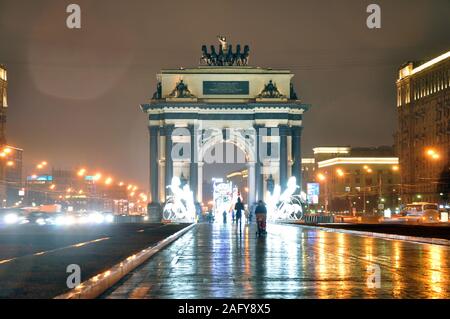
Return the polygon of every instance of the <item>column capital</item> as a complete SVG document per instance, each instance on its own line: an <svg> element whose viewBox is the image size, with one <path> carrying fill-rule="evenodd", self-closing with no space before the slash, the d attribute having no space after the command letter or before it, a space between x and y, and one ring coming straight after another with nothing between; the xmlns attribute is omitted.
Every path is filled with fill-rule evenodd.
<svg viewBox="0 0 450 319"><path fill-rule="evenodd" d="M288 125L282 124L284 125L279 125L278 127L280 136L291 136L292 132L290 127Z"/></svg>
<svg viewBox="0 0 450 319"><path fill-rule="evenodd" d="M166 124L160 128L161 135L166 136L170 136L175 128L176 127L172 124Z"/></svg>

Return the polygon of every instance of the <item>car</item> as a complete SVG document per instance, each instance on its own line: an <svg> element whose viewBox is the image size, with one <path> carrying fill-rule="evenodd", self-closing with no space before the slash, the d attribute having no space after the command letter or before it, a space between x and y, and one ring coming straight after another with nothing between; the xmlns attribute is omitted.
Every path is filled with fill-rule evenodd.
<svg viewBox="0 0 450 319"><path fill-rule="evenodd" d="M399 218L408 221L406 222L429 223L433 223L440 222L440 215L438 205L434 203L419 202L415 202L407 205L400 213Z"/></svg>
<svg viewBox="0 0 450 319"><path fill-rule="evenodd" d="M0 224L3 225L14 225L23 224L27 222L27 221L23 212L19 210L15 209L1 209L0 212Z"/></svg>
<svg viewBox="0 0 450 319"><path fill-rule="evenodd" d="M52 214L50 214L45 212L37 211L33 211L35 212L31 212L26 216L26 220L27 218L29 224L43 225L50 224L51 222Z"/></svg>

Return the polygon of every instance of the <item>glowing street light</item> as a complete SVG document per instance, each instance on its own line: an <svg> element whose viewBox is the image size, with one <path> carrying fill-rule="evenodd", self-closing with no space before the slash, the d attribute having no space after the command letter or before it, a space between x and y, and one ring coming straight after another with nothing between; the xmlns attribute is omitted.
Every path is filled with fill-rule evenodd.
<svg viewBox="0 0 450 319"><path fill-rule="evenodd" d="M12 151L12 149L8 147L6 147L3 149L3 153L8 154L10 154Z"/></svg>
<svg viewBox="0 0 450 319"><path fill-rule="evenodd" d="M394 165L393 167L392 165L392 170L395 171L399 171L399 166L398 165Z"/></svg>
<svg viewBox="0 0 450 319"><path fill-rule="evenodd" d="M326 180L326 176L324 174L320 173L318 175L317 173L317 178L321 181L325 181Z"/></svg>
<svg viewBox="0 0 450 319"><path fill-rule="evenodd" d="M5 164L10 167L14 166L14 161L9 161Z"/></svg>
<svg viewBox="0 0 450 319"><path fill-rule="evenodd" d="M343 177L344 175L344 171L341 169L337 169L336 172L339 177Z"/></svg>
<svg viewBox="0 0 450 319"><path fill-rule="evenodd" d="M112 182L113 181L111 177L109 177L105 180L105 184L108 185L110 185Z"/></svg>
<svg viewBox="0 0 450 319"><path fill-rule="evenodd" d="M85 175L86 174L86 170L85 168L81 168L77 173L77 175L81 177Z"/></svg>
<svg viewBox="0 0 450 319"><path fill-rule="evenodd" d="M432 149L427 149L426 151L426 155L431 158L431 159L436 160L440 158L440 155L436 150Z"/></svg>
<svg viewBox="0 0 450 319"><path fill-rule="evenodd" d="M93 178L94 181L99 181L101 179L102 175L101 173L96 173Z"/></svg>
<svg viewBox="0 0 450 319"><path fill-rule="evenodd" d="M49 189L50 188L52 190L54 190L56 186L57 185L54 184L50 185Z"/></svg>

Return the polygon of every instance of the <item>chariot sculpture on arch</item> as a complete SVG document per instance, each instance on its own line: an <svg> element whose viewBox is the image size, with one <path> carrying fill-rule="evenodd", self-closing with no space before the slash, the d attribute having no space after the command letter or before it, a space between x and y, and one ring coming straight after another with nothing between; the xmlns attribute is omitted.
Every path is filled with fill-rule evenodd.
<svg viewBox="0 0 450 319"><path fill-rule="evenodd" d="M206 45L202 45L202 56L199 63L210 66L247 66L248 62L250 49L248 45L244 46L243 52L241 52L241 44L236 45L236 49L233 53L233 46L227 42L226 36L221 36L217 36L220 44L218 53L216 53L216 48L211 44L211 50L209 53Z"/></svg>

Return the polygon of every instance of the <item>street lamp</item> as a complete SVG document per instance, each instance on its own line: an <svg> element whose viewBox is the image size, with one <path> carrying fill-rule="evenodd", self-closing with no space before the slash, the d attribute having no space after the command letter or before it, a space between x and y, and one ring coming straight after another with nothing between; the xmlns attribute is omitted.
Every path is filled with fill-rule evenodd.
<svg viewBox="0 0 450 319"><path fill-rule="evenodd" d="M429 158L433 160L436 160L440 159L440 155L435 149L431 149L431 148L426 150L426 154Z"/></svg>
<svg viewBox="0 0 450 319"><path fill-rule="evenodd" d="M366 176L364 173L364 178L363 195L363 213L366 213L366 204L369 202L367 201L366 200ZM366 173L371 174L373 171L369 166L365 165L364 164L363 168Z"/></svg>
<svg viewBox="0 0 450 319"><path fill-rule="evenodd" d="M325 196L324 194L325 200L325 212L328 212L328 193L327 180L326 176L322 173L318 173L317 175L317 179L321 182L324 182Z"/></svg>

